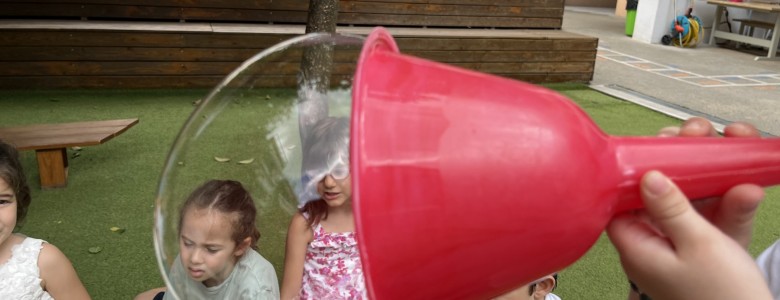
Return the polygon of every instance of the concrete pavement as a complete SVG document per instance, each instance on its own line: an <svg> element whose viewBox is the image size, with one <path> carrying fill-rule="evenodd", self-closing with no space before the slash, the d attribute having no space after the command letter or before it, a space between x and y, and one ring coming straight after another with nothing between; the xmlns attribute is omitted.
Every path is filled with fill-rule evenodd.
<svg viewBox="0 0 780 300"><path fill-rule="evenodd" d="M643 105L683 119L693 115L704 116L718 123L726 124L735 121L751 122L767 135L780 136L780 60L770 61L754 61L755 56L766 55L766 51L760 52L745 52L713 45L707 45L704 40L697 48L684 48L639 42L624 34L625 18L613 16L613 9L604 9L580 7L566 7L563 20L563 30L599 38L599 48L592 87L605 93Z"/></svg>

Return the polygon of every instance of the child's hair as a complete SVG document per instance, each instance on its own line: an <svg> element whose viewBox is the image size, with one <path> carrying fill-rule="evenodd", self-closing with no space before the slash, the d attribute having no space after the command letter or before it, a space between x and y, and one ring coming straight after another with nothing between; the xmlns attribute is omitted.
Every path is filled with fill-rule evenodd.
<svg viewBox="0 0 780 300"><path fill-rule="evenodd" d="M256 226L256 217L257 211L253 200L248 191L244 188L240 182L229 180L209 180L193 191L182 206L180 211L179 230L181 230L184 216L186 211L191 208L204 209L214 209L225 214L236 214L237 218L233 218L233 230L232 237L238 246L246 237L251 237L250 248L257 250L257 243L261 235Z"/></svg>
<svg viewBox="0 0 780 300"><path fill-rule="evenodd" d="M17 202L17 224L24 220L31 202L30 189L27 183L27 179L24 173L19 157L18 151L11 145L1 140L0 141L0 176L9 186L14 191Z"/></svg>
<svg viewBox="0 0 780 300"><path fill-rule="evenodd" d="M313 127L303 144L308 146L304 151L303 160L303 166L318 165L326 164L335 158L340 158L345 162L349 162L349 118L345 117L327 117L317 122ZM299 211L308 215L307 223L310 227L328 218L328 206L326 202L320 198L316 200L307 202ZM307 183L308 188L316 190L318 182L317 178L308 178L312 181ZM301 199L305 201L309 199Z"/></svg>

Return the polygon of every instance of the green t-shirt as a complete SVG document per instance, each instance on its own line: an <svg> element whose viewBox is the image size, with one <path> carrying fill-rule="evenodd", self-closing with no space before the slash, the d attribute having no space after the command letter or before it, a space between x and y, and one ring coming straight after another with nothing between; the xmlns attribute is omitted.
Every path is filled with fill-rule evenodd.
<svg viewBox="0 0 780 300"><path fill-rule="evenodd" d="M180 257L178 255L169 274L169 279L177 294L184 299L279 299L280 295L277 277L273 266L255 250L249 249L236 265L226 280L217 286L207 287L200 282L192 280L184 270ZM173 300L174 298L170 290L165 293L164 300Z"/></svg>

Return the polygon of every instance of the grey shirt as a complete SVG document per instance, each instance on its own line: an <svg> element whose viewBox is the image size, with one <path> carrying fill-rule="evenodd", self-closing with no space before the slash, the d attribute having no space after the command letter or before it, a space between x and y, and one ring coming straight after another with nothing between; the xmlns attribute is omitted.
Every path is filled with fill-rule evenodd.
<svg viewBox="0 0 780 300"><path fill-rule="evenodd" d="M192 280L185 271L179 256L177 256L169 274L169 279L177 294L184 299L279 299L280 295L277 277L273 266L255 250L249 249L236 265L226 280L217 286L207 287L200 282ZM165 293L164 300L174 300L173 294L169 291Z"/></svg>

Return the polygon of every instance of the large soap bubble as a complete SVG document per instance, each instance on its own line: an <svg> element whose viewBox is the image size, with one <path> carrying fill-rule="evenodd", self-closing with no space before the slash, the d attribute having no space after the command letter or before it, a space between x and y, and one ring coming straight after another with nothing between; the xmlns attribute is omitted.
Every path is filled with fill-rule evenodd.
<svg viewBox="0 0 780 300"><path fill-rule="evenodd" d="M178 234L179 210L186 197L199 185L209 179L230 179L239 181L251 192L258 210L257 224L262 235L259 241L259 252L274 265L280 280L282 275L286 234L291 216L312 194L310 181L321 174L312 174L302 166L302 139L314 123L326 117L349 117L351 102L350 98L352 77L364 38L357 36L318 33L296 37L269 48L251 58L230 74L202 101L181 130L170 152L163 171L155 206L154 244L160 269L170 292L181 299L200 299L206 297L194 291L184 291L182 286L172 285L168 273L179 252ZM342 155L330 155L325 165L332 166L349 160Z"/></svg>

